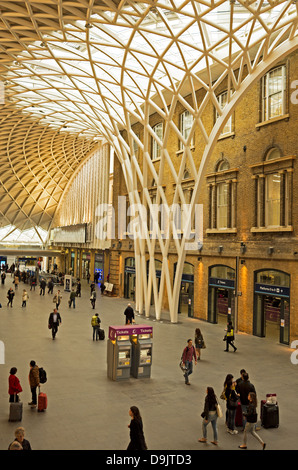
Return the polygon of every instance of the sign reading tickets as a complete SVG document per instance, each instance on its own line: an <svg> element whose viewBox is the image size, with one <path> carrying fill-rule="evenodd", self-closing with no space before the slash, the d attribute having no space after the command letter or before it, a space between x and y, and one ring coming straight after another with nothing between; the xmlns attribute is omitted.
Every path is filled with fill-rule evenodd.
<svg viewBox="0 0 298 470"><path fill-rule="evenodd" d="M152 335L153 331L153 327L152 326L142 325L124 325L126 326L120 325L122 326L110 326L109 329L109 339L113 341L114 340L119 336L126 336L135 335L148 334Z"/></svg>

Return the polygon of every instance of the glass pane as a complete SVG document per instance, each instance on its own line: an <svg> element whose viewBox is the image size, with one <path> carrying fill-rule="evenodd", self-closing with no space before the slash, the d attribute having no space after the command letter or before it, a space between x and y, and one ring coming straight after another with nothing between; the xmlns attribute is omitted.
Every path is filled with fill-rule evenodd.
<svg viewBox="0 0 298 470"><path fill-rule="evenodd" d="M226 183L220 183L217 188L217 228L225 228L227 227L228 217L228 184Z"/></svg>
<svg viewBox="0 0 298 470"><path fill-rule="evenodd" d="M266 177L267 188L266 209L266 214L267 226L280 226L280 190L281 176L278 174L273 174Z"/></svg>
<svg viewBox="0 0 298 470"><path fill-rule="evenodd" d="M210 273L210 277L214 278L225 279L230 279L234 280L235 278L235 271L234 269L229 267L230 266L219 265L211 268Z"/></svg>
<svg viewBox="0 0 298 470"><path fill-rule="evenodd" d="M290 275L287 274L280 271L274 270L265 270L257 273L257 283L273 285L277 286L290 287Z"/></svg>

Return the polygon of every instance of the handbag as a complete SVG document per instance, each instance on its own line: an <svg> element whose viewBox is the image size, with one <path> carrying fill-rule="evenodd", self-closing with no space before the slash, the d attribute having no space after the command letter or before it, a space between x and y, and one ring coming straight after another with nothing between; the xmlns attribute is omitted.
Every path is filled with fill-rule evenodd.
<svg viewBox="0 0 298 470"><path fill-rule="evenodd" d="M222 408L221 407L219 403L217 402L215 406L216 406L216 411L219 418L222 418L223 416Z"/></svg>

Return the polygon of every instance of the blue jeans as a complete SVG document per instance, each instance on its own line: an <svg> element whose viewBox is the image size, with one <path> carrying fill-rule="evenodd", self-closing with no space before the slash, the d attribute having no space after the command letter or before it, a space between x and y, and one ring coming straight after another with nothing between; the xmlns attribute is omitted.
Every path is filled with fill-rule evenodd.
<svg viewBox="0 0 298 470"><path fill-rule="evenodd" d="M247 421L246 417L243 414L243 413L247 413L247 406L249 405L245 405L241 404L242 414L243 418L243 428L244 430L247 422Z"/></svg>
<svg viewBox="0 0 298 470"><path fill-rule="evenodd" d="M207 422L204 418L203 421L202 426L203 436L205 440L207 437L207 425L211 422L212 427L213 429L213 433L214 441L217 441L218 439L217 428L217 412L215 411L209 411L208 416L208 420Z"/></svg>
<svg viewBox="0 0 298 470"><path fill-rule="evenodd" d="M187 361L185 362L185 366L187 369L185 372L184 376L185 378L185 383L188 383L189 381L189 375L191 375L193 371L193 365L192 361Z"/></svg>
<svg viewBox="0 0 298 470"><path fill-rule="evenodd" d="M232 430L232 432L235 428L235 424L236 408L234 409L228 409L227 412L227 425L228 429Z"/></svg>
<svg viewBox="0 0 298 470"><path fill-rule="evenodd" d="M69 305L71 308L72 303L74 308L75 308L75 298L74 298L70 300L70 305Z"/></svg>

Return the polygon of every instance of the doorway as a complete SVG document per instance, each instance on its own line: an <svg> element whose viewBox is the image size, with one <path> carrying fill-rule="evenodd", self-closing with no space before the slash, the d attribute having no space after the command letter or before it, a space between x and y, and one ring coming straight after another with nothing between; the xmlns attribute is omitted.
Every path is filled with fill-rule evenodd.
<svg viewBox="0 0 298 470"><path fill-rule="evenodd" d="M254 307L253 334L257 336L264 337L277 341L283 344L289 344L290 338L290 276L286 273L275 270L268 270L266 271L260 271L255 274L255 296Z"/></svg>
<svg viewBox="0 0 298 470"><path fill-rule="evenodd" d="M124 297L133 301L135 301L136 276L135 271L135 259L131 257L125 259L124 281Z"/></svg>
<svg viewBox="0 0 298 470"><path fill-rule="evenodd" d="M235 269L225 265L216 265L209 267L208 305L208 322L213 323L220 323L226 325L230 319L234 323L235 309Z"/></svg>

